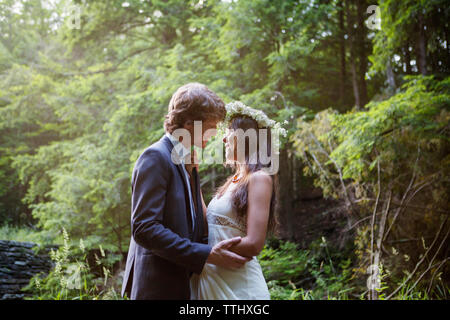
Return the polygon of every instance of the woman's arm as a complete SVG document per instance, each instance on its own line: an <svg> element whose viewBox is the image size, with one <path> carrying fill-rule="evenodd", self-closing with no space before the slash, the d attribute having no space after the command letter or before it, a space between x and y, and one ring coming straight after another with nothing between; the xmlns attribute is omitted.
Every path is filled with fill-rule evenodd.
<svg viewBox="0 0 450 320"><path fill-rule="evenodd" d="M205 228L204 227L204 232L203 236L206 237L208 237L208 225L206 216L207 210L207 208L204 201L203 196L201 191L200 191L202 203L203 213L204 224Z"/></svg>
<svg viewBox="0 0 450 320"><path fill-rule="evenodd" d="M230 250L240 255L248 257L257 256L264 247L270 210L270 205L272 194L272 179L268 174L261 172L252 174L250 178L248 186L248 197L247 220L247 235L243 237L240 243L230 248Z"/></svg>
<svg viewBox="0 0 450 320"><path fill-rule="evenodd" d="M200 192L201 194L202 205L203 211L203 215L206 222L206 216L207 208L204 201L203 197L202 192Z"/></svg>

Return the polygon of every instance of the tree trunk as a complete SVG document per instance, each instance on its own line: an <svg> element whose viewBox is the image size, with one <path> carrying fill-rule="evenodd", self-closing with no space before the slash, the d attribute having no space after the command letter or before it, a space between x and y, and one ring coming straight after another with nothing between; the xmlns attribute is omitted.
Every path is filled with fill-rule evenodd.
<svg viewBox="0 0 450 320"><path fill-rule="evenodd" d="M291 158L293 155L290 156L288 152L289 146L285 146L280 152L279 188L278 192L279 194L279 203L277 215L279 222L279 229L281 238L289 240L294 240L294 235L295 233L293 229L295 217L294 218L293 198L295 196L292 184L292 179L293 171Z"/></svg>
<svg viewBox="0 0 450 320"><path fill-rule="evenodd" d="M423 14L419 12L418 19L418 23L417 42L416 47L417 63L419 71L422 75L427 75L427 70L426 49L427 45L426 40L424 27L425 27Z"/></svg>
<svg viewBox="0 0 450 320"><path fill-rule="evenodd" d="M357 109L361 109L361 103L360 96L359 92L360 92L358 84L358 78L356 68L356 63L355 61L357 56L355 51L354 36L354 31L353 20L349 0L345 1L347 20L347 25L349 42L350 56L350 68L352 76L352 80L353 90L355 102Z"/></svg>
<svg viewBox="0 0 450 320"><path fill-rule="evenodd" d="M344 105L345 93L345 88L347 80L346 79L346 60L345 53L346 55L345 40L345 35L344 14L343 1L338 2L339 12L339 30L340 34L339 38L340 52L340 78L339 97L340 103Z"/></svg>
<svg viewBox="0 0 450 320"><path fill-rule="evenodd" d="M359 89L360 103L362 107L367 104L368 100L367 87L365 77L367 70L367 66L368 62L367 60L366 45L365 40L367 36L367 28L364 22L364 14L368 4L363 0L357 0L357 19L358 25L357 36L357 40L359 63L358 77L359 83Z"/></svg>
<svg viewBox="0 0 450 320"><path fill-rule="evenodd" d="M356 69L354 61L353 60L350 64L351 71L352 75L352 80L353 90L355 102L357 109L361 109L361 102L359 92L358 80L357 76Z"/></svg>
<svg viewBox="0 0 450 320"><path fill-rule="evenodd" d="M409 42L407 41L405 46L404 49L404 58L406 66L406 74L410 75L411 73L412 75L411 62L411 55L409 50L409 46L410 46Z"/></svg>
<svg viewBox="0 0 450 320"><path fill-rule="evenodd" d="M444 29L446 42L446 46L448 57L450 57L450 48L449 39L450 41L448 34L449 36L448 29Z"/></svg>
<svg viewBox="0 0 450 320"><path fill-rule="evenodd" d="M394 94L396 89L396 87L394 73L391 65L389 60L387 63L386 70L387 80L389 88L392 94Z"/></svg>

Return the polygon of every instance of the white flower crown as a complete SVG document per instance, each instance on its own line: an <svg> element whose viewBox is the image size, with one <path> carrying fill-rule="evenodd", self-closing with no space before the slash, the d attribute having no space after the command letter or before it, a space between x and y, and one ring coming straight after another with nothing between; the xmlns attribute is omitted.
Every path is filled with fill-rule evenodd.
<svg viewBox="0 0 450 320"><path fill-rule="evenodd" d="M240 101L234 101L226 104L225 108L227 113L225 118L224 125L227 125L234 116L239 115L244 115L249 117L255 120L260 128L269 128L275 133L282 134L285 138L287 135L287 131L282 127L280 123L276 121L269 118L263 111L252 108L246 105Z"/></svg>

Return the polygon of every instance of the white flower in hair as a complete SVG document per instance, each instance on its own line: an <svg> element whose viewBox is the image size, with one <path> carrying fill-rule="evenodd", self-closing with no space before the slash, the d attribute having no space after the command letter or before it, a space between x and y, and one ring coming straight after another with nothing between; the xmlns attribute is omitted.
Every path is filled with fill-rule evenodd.
<svg viewBox="0 0 450 320"><path fill-rule="evenodd" d="M270 128L274 133L278 133L286 137L287 133L286 129L282 128L281 124L278 122L269 118L263 111L252 108L246 105L240 101L229 102L225 107L227 112L224 124L228 124L231 119L237 115L244 115L249 117L255 120L260 128Z"/></svg>

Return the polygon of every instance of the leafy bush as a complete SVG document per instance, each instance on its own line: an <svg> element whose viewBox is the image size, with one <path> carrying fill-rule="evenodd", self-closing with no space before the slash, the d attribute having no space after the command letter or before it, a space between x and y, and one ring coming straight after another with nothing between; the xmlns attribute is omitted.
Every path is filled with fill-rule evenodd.
<svg viewBox="0 0 450 320"><path fill-rule="evenodd" d="M276 300L295 299L346 299L350 293L354 293L354 288L350 286L352 273L351 271L352 261L346 253L330 247L325 238L312 242L308 249L301 249L294 243L287 241L275 241L273 240L266 245L258 257L271 294L271 298Z"/></svg>
<svg viewBox="0 0 450 320"><path fill-rule="evenodd" d="M43 278L41 274L35 275L30 281L29 285L22 290L32 294L31 299L48 300L78 300L121 299L120 295L116 292L121 283L120 278L113 275L111 271L114 263L121 257L112 254L107 256L100 245L100 258L95 252L95 266L91 266L88 260L88 250L81 238L78 247L73 247L69 242L69 237L64 228L63 232L64 238L64 245L55 251L52 250L50 255L55 265L48 275ZM99 274L95 269L101 270Z"/></svg>

